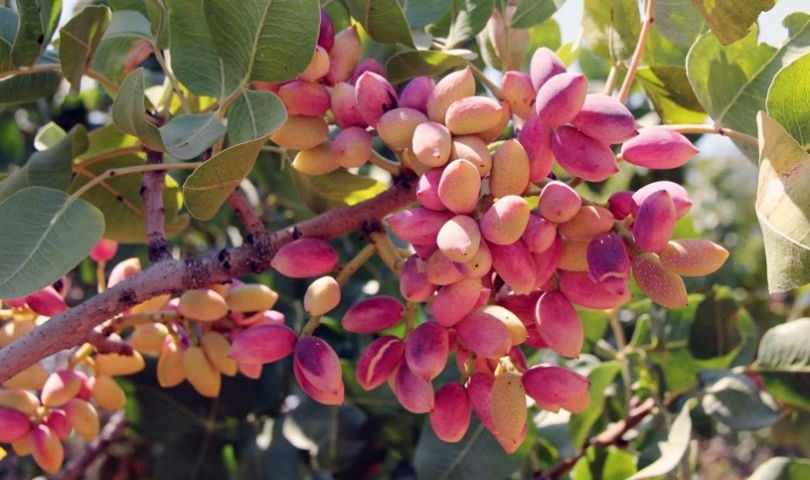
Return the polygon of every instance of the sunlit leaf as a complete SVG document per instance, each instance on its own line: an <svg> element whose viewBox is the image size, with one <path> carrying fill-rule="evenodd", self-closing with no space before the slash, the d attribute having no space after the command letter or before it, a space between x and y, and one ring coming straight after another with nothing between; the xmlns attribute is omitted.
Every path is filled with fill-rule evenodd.
<svg viewBox="0 0 810 480"><path fill-rule="evenodd" d="M401 82L420 76L431 76L438 75L452 68L463 66L467 64L467 60L464 57L446 52L431 51L425 50L417 50L413 51L407 51L396 54L389 59L386 65L387 77L391 83L395 84Z"/></svg>
<svg viewBox="0 0 810 480"><path fill-rule="evenodd" d="M775 4L777 0L750 0L743 2L732 0L692 0L693 4L699 11L714 34L722 44L727 45L745 37L749 32L751 27L762 12L770 10Z"/></svg>
<svg viewBox="0 0 810 480"><path fill-rule="evenodd" d="M758 115L759 126L760 166L756 205L757 216L764 236L769 291L774 292L786 291L810 282L810 191L807 187L810 181L810 157L782 127L762 112Z"/></svg>
<svg viewBox="0 0 810 480"><path fill-rule="evenodd" d="M103 212L105 219L105 237L124 243L146 243L146 229L143 206L140 192L142 181L142 174L116 176L106 180L87 191L82 197ZM69 190L73 192L88 182L110 169L143 165L147 162L142 156L131 154L121 154L100 160L84 161L78 169ZM165 212L165 232L167 237L174 237L188 225L188 215L178 213L182 204L182 198L178 184L171 176L166 175L163 197L163 204ZM112 150L108 148L117 142L119 147L123 147L130 143L134 137L120 135L105 135L106 138L93 138L97 131L91 133L91 150L94 155Z"/></svg>
<svg viewBox="0 0 810 480"><path fill-rule="evenodd" d="M11 53L13 62L17 67L33 65L45 50L59 22L62 6L61 0L39 0L35 2L28 0L17 0L17 10L19 14L19 27L13 44Z"/></svg>
<svg viewBox="0 0 810 480"><path fill-rule="evenodd" d="M532 27L545 21L551 17L565 2L565 0L538 0L536 1L525 1L519 3L513 15L510 27L519 29Z"/></svg>
<svg viewBox="0 0 810 480"><path fill-rule="evenodd" d="M810 460L797 458L779 457L773 457L762 463L748 478L748 480L795 480L806 478L810 478Z"/></svg>
<svg viewBox="0 0 810 480"><path fill-rule="evenodd" d="M703 31L704 23L699 11L695 7L692 0L657 0L654 7L654 15L655 21L652 26L665 37L675 43L688 46L692 43L699 34Z"/></svg>
<svg viewBox="0 0 810 480"><path fill-rule="evenodd" d="M453 3L448 14L450 19L450 26L445 47L449 49L457 47L466 41L473 38L485 27L494 7L494 0L453 0Z"/></svg>
<svg viewBox="0 0 810 480"><path fill-rule="evenodd" d="M199 94L222 97L250 81L280 82L291 79L303 71L309 63L316 44L319 26L319 5L317 0L167 0L171 32L172 66L178 78L192 91Z"/></svg>
<svg viewBox="0 0 810 480"><path fill-rule="evenodd" d="M251 171L262 146L267 140L263 137L227 148L211 158L198 168L188 177L183 186L184 198L189 212L196 218L204 220L210 219L226 201L228 196Z"/></svg>
<svg viewBox="0 0 810 480"><path fill-rule="evenodd" d="M279 128L286 119L286 110L280 99L273 92L259 91L244 91L229 109L227 116L228 121L227 130L228 141L230 145L234 145L269 135Z"/></svg>
<svg viewBox="0 0 810 480"><path fill-rule="evenodd" d="M629 59L634 51L639 37L641 26L640 15L638 4L635 0L585 0L585 12L583 18L584 35L590 50L596 55L603 58L615 58L621 60Z"/></svg>
<svg viewBox="0 0 810 480"><path fill-rule="evenodd" d="M206 114L190 114L177 116L158 130L167 152L178 159L185 160L195 158L201 154L225 134L226 126L212 113Z"/></svg>
<svg viewBox="0 0 810 480"><path fill-rule="evenodd" d="M372 39L381 43L398 43L415 48L408 23L402 9L396 0L345 0L351 14L363 27Z"/></svg>
<svg viewBox="0 0 810 480"><path fill-rule="evenodd" d="M352 174L342 169L323 175L304 175L290 168L293 181L298 189L302 199L309 209L315 213L321 213L331 209L353 205L373 197L386 189L384 184L369 177Z"/></svg>
<svg viewBox="0 0 810 480"><path fill-rule="evenodd" d="M769 116L780 124L796 139L803 149L807 150L810 146L810 105L807 101L810 96L810 79L807 74L810 69L810 53L804 55L780 70L774 78L768 91L767 100L767 111Z"/></svg>
<svg viewBox="0 0 810 480"><path fill-rule="evenodd" d="M54 122L49 122L39 129L34 140L34 145L37 150L41 151L52 147L68 134L59 126Z"/></svg>
<svg viewBox="0 0 810 480"><path fill-rule="evenodd" d="M101 237L104 230L104 220L101 212L85 201L71 198L64 192L48 188L35 186L20 190L0 203L0 222L14 235L0 235L0 250L3 254L0 258L0 298L20 298L47 286L72 269L86 256Z"/></svg>
<svg viewBox="0 0 810 480"><path fill-rule="evenodd" d="M139 68L129 74L123 82L113 104L112 113L112 120L121 131L138 137L145 146L155 151L163 151L165 147L161 138L161 130L147 119L144 103L144 68Z"/></svg>
<svg viewBox="0 0 810 480"><path fill-rule="evenodd" d="M111 12L107 6L88 6L64 25L60 30L59 61L63 73L70 84L74 92L79 92L81 80L92 59L110 20Z"/></svg>
<svg viewBox="0 0 810 480"><path fill-rule="evenodd" d="M587 448L584 456L577 461L572 470L573 478L580 480L623 479L627 478L637 472L636 461L637 454L612 446L605 449L594 447Z"/></svg>
<svg viewBox="0 0 810 480"><path fill-rule="evenodd" d="M660 442L659 447L661 453L660 458L632 476L627 480L636 480L657 477L668 473L676 468L687 451L690 444L692 424L689 412L694 405L694 401L687 401L677 416L672 422L666 442Z"/></svg>
<svg viewBox="0 0 810 480"><path fill-rule="evenodd" d="M656 111L663 121L668 124L689 123L701 123L706 119L707 115L698 101L686 74L686 69L681 66L659 66L653 67L641 66L636 73L636 78L640 81Z"/></svg>
<svg viewBox="0 0 810 480"><path fill-rule="evenodd" d="M690 51L687 60L687 74L698 99L715 122L715 126L730 128L753 136L757 134L756 116L758 111L765 110L767 92L773 78L780 69L810 50L810 15L803 13L795 13L786 17L783 22L788 28L788 37L783 45L778 48L765 44L758 44L756 27L744 38L728 46L723 46L713 33L700 36ZM759 163L757 148L736 142L738 146L753 163Z"/></svg>

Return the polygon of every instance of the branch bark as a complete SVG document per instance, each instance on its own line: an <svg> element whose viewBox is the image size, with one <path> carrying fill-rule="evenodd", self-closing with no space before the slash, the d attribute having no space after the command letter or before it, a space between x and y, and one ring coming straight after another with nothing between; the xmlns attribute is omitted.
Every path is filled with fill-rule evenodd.
<svg viewBox="0 0 810 480"><path fill-rule="evenodd" d="M165 209L163 203L163 193L165 185L166 170L143 172L140 194L144 205L148 255L151 262L155 263L172 258L170 246L165 237ZM163 164L163 153L146 149L147 164Z"/></svg>
<svg viewBox="0 0 810 480"><path fill-rule="evenodd" d="M263 231L247 236L243 246L184 260L165 259L78 305L54 317L36 329L24 335L0 350L0 384L34 363L60 351L82 343L96 326L122 312L157 295L176 294L189 289L201 288L214 283L223 283L236 276L265 271L270 268L270 262L279 248L297 238L305 237L329 239L360 230L370 221L380 220L385 216L415 202L415 177L409 173L395 179L394 186L377 196L353 206L330 211L290 227L275 232Z"/></svg>

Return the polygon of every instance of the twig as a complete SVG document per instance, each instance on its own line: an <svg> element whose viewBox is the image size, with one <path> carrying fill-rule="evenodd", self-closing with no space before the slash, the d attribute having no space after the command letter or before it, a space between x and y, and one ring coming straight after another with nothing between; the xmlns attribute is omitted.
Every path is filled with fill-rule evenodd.
<svg viewBox="0 0 810 480"><path fill-rule="evenodd" d="M645 14L645 19L643 23L638 42L628 67L628 71L618 96L619 101L624 102L629 95L635 76L636 71L639 65L643 51L654 21L654 14L655 0L647 0L647 6Z"/></svg>
<svg viewBox="0 0 810 480"><path fill-rule="evenodd" d="M677 124L673 125L660 125L663 127L682 133L711 134L715 134L728 137L732 139L752 146L758 149L759 145L759 142L757 138L737 131L725 128L720 128L709 125L695 124Z"/></svg>
<svg viewBox="0 0 810 480"><path fill-rule="evenodd" d="M87 470L98 457L108 452L111 445L123 437L125 428L127 423L124 410L119 410L112 415L100 433L97 439L90 444L88 450L80 457L79 457L66 466L56 477L53 477L54 480L71 480L82 478L87 472Z"/></svg>
<svg viewBox="0 0 810 480"><path fill-rule="evenodd" d="M228 196L227 201L245 227L248 233L257 233L264 230L264 225L261 219L253 210L253 208L249 203L238 187L237 187Z"/></svg>
<svg viewBox="0 0 810 480"><path fill-rule="evenodd" d="M55 353L83 342L87 334L100 324L133 306L159 295L176 294L189 289L201 288L214 283L224 283L237 276L267 270L277 250L294 239L302 237L329 239L360 230L371 220L377 220L414 202L415 198L415 180L412 174L395 179L393 187L373 198L349 207L329 211L300 223L275 232L264 231L241 246L182 261L170 259L153 265L146 270L126 279L86 301L52 318L34 330L22 336L0 350L0 384L34 363Z"/></svg>
<svg viewBox="0 0 810 480"><path fill-rule="evenodd" d="M616 309L610 310L610 323L617 345L617 354L616 358L620 361L624 389L625 391L625 406L629 409L632 396L632 380L629 362L627 356L627 345L625 336Z"/></svg>
<svg viewBox="0 0 810 480"><path fill-rule="evenodd" d="M165 236L165 209L163 203L163 195L166 173L165 169L151 172L144 172L140 192L145 211L144 215L146 228L147 246L148 255L151 262L155 263L172 258L170 246ZM147 165L158 165L163 164L163 153L146 149Z"/></svg>
<svg viewBox="0 0 810 480"><path fill-rule="evenodd" d="M654 398L649 398L641 404L631 410L626 418L609 426L603 431L597 435L587 440L575 457L564 458L549 469L541 472L537 472L533 475L534 480L553 480L561 478L570 470L573 468L577 461L585 455L588 447L592 446L603 448L619 443L624 435L637 425L655 409L656 404Z"/></svg>
<svg viewBox="0 0 810 480"><path fill-rule="evenodd" d="M468 64L476 78L488 89L489 89L493 96L499 101L503 100L503 95L501 89L485 75L486 74L473 64L470 63Z"/></svg>
<svg viewBox="0 0 810 480"><path fill-rule="evenodd" d="M133 354L133 349L131 345L125 341L112 339L97 330L92 330L86 337L86 342L94 346L96 351L103 354L114 353L121 355L129 356Z"/></svg>

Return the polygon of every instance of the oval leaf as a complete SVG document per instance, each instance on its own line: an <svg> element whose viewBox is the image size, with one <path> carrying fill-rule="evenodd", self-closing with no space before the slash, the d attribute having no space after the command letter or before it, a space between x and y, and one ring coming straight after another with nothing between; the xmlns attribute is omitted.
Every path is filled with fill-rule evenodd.
<svg viewBox="0 0 810 480"><path fill-rule="evenodd" d="M795 479L810 478L810 460L781 457L775 457L769 459L759 466L747 480L790 480Z"/></svg>
<svg viewBox="0 0 810 480"><path fill-rule="evenodd" d="M16 193L0 203L0 220L6 229L14 235L0 235L0 279L0 298L19 298L44 288L72 269L86 256L101 237L104 230L104 220L101 212L85 201L72 198L62 191L41 187L29 187Z"/></svg>
<svg viewBox="0 0 810 480"><path fill-rule="evenodd" d="M111 18L111 10L105 6L88 6L64 25L60 30L59 55L59 61L63 72L74 92L78 93L82 78L91 61Z"/></svg>
<svg viewBox="0 0 810 480"><path fill-rule="evenodd" d="M474 478L496 479L509 477L519 466L516 456L505 457L502 448L494 437L477 419L473 419L468 430L462 439L456 443L447 443L438 439L430 426L425 424L419 439L414 456L414 465L418 479L464 480Z"/></svg>
<svg viewBox="0 0 810 480"><path fill-rule="evenodd" d="M657 477L668 473L677 467L681 460L688 450L691 434L692 423L691 422L690 411L695 403L693 400L686 402L680 412L672 423L666 442L659 443L660 454L660 458L632 476L627 480L636 480Z"/></svg>
<svg viewBox="0 0 810 480"><path fill-rule="evenodd" d="M408 23L402 10L396 0L345 0L351 14L363 27L372 39L381 43L399 43L408 47L415 48Z"/></svg>
<svg viewBox="0 0 810 480"><path fill-rule="evenodd" d="M736 0L691 0L708 24L714 34L724 46L743 38L749 33L750 27L754 24L761 13L770 10L775 4L777 0L750 0L742 3Z"/></svg>
<svg viewBox="0 0 810 480"><path fill-rule="evenodd" d="M687 74L697 97L717 126L730 128L753 136L757 134L756 112L766 108L766 94L773 78L779 70L801 55L810 51L810 14L795 13L785 18L784 23L788 28L788 38L779 49L766 44L757 44L757 31L756 27L744 38L726 47L711 33L701 36L692 47L687 58ZM758 151L753 147L736 143L752 162L758 163Z"/></svg>
<svg viewBox="0 0 810 480"><path fill-rule="evenodd" d="M322 213L331 209L353 205L373 197L386 189L384 184L371 178L352 174L345 170L341 169L322 175L304 175L293 169L290 169L293 180L303 201L313 213Z"/></svg>
<svg viewBox="0 0 810 480"><path fill-rule="evenodd" d="M164 146L159 129L147 119L144 104L144 68L138 68L125 78L113 104L112 111L112 120L121 131L138 137L145 146L154 151L164 151Z"/></svg>
<svg viewBox="0 0 810 480"><path fill-rule="evenodd" d="M210 147L225 134L226 128L213 112L207 114L190 114L178 116L159 129L160 136L167 152L178 159L185 160L197 157Z"/></svg>
<svg viewBox="0 0 810 480"><path fill-rule="evenodd" d="M512 17L511 28L522 29L528 28L543 22L552 16L565 2L565 0L536 0L534 1L524 1L519 3Z"/></svg>
<svg viewBox="0 0 810 480"><path fill-rule="evenodd" d="M415 29L424 27L437 21L444 16L452 4L454 0L437 0L416 2L405 0L398 0L410 28Z"/></svg>
<svg viewBox="0 0 810 480"><path fill-rule="evenodd" d="M494 0L454 0L449 13L450 19L450 26L445 47L449 49L453 48L474 37L483 30L487 23L494 7Z"/></svg>
<svg viewBox="0 0 810 480"><path fill-rule="evenodd" d="M769 291L774 292L786 291L810 282L810 191L807 187L810 182L810 157L780 125L768 117L763 111L758 116L759 125L760 167L756 203L755 207L764 238Z"/></svg>
<svg viewBox="0 0 810 480"><path fill-rule="evenodd" d="M463 66L467 64L467 60L461 56L443 52L422 50L400 52L391 57L386 64L386 71L389 81L394 84L399 83L420 76L431 76L438 75L452 68Z"/></svg>
<svg viewBox="0 0 810 480"><path fill-rule="evenodd" d="M774 78L768 92L766 103L768 115L784 127L798 142L803 149L807 150L810 146L810 106L806 101L810 96L810 80L807 74L810 69L810 54L806 54L779 71Z"/></svg>
<svg viewBox="0 0 810 480"><path fill-rule="evenodd" d="M17 67L33 65L47 47L58 24L61 12L62 0L40 0L35 2L17 0L17 7L19 14L19 26L13 44L11 53L13 62Z"/></svg>
<svg viewBox="0 0 810 480"><path fill-rule="evenodd" d="M0 103L7 104L17 104L33 102L41 98L49 96L55 93L61 82L62 78L58 71L41 71L28 74L15 75L9 78L0 81Z"/></svg>
<svg viewBox="0 0 810 480"><path fill-rule="evenodd" d="M227 134L229 144L234 145L269 135L278 129L286 119L286 109L278 96L271 92L245 90L233 104L227 114L228 123Z"/></svg>
<svg viewBox="0 0 810 480"><path fill-rule="evenodd" d="M636 0L615 0L607 2L603 0L585 0L585 12L583 18L584 34L593 53L603 58L615 58L621 60L629 59L633 54L640 34L641 22L638 6Z"/></svg>
<svg viewBox="0 0 810 480"><path fill-rule="evenodd" d="M196 218L206 220L214 216L230 194L238 185L252 170L259 152L266 139L262 137L251 141L236 145L222 151L208 160L194 171L187 179L183 186L184 198L190 213Z"/></svg>
<svg viewBox="0 0 810 480"><path fill-rule="evenodd" d="M760 391L756 384L748 376L728 371L705 371L700 376L710 382L704 389L704 395L699 399L705 412L735 431L748 430L756 430L770 426L779 420L780 416L779 411L770 395Z"/></svg>
<svg viewBox="0 0 810 480"><path fill-rule="evenodd" d="M655 21L653 25L657 31L669 40L681 45L691 45L699 34L703 31L704 23L699 12L691 0L657 0L654 7L654 15Z"/></svg>

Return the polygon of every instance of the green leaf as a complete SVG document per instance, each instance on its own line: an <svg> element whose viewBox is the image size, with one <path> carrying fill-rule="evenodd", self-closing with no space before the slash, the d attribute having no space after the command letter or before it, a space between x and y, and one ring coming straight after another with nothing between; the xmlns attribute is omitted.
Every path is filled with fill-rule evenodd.
<svg viewBox="0 0 810 480"><path fill-rule="evenodd" d="M19 104L33 102L41 98L49 96L55 93L61 82L62 78L59 72L55 71L41 71L32 73L15 75L0 81L0 103L5 104Z"/></svg>
<svg viewBox="0 0 810 480"><path fill-rule="evenodd" d="M351 14L363 27L372 39L381 43L398 43L409 47L415 48L408 23L402 9L396 0L344 0Z"/></svg>
<svg viewBox="0 0 810 480"><path fill-rule="evenodd" d="M691 45L704 28L704 23L699 11L695 7L692 0L657 0L654 7L654 15L655 21L653 24L655 30L672 42L682 45Z"/></svg>
<svg viewBox="0 0 810 480"><path fill-rule="evenodd" d="M624 479L629 477L637 471L636 464L636 454L620 449L614 446L609 446L606 450L592 446L587 448L584 456L577 461L572 470L573 476L576 480Z"/></svg>
<svg viewBox="0 0 810 480"><path fill-rule="evenodd" d="M79 92L82 77L89 65L108 25L111 15L110 9L105 6L88 6L64 25L60 30L59 60L63 73L70 84L74 92Z"/></svg>
<svg viewBox="0 0 810 480"><path fill-rule="evenodd" d="M561 47L562 37L559 23L552 17L542 23L529 28L530 41L528 51L532 53L541 47L546 47L552 50L557 50ZM532 55L527 54L524 59L522 67L522 71L529 71L529 68Z"/></svg>
<svg viewBox="0 0 810 480"><path fill-rule="evenodd" d="M759 138L760 148L760 166L756 205L757 216L763 232L767 265L768 287L771 292L780 292L789 290L810 282L810 206L810 189L806 188L810 180L810 157L782 127L761 111L758 117L760 128Z"/></svg>
<svg viewBox="0 0 810 480"><path fill-rule="evenodd" d="M299 173L293 169L290 169L293 180L304 202L310 210L317 214L336 208L353 205L373 197L386 189L384 184L371 178L350 173L342 169L323 175L314 175L310 176Z"/></svg>
<svg viewBox="0 0 810 480"><path fill-rule="evenodd" d="M742 344L743 340L738 327L739 305L733 296L731 289L715 286L698 305L695 311L694 319L691 323L688 346L693 357L697 359L710 359L727 356L739 348Z"/></svg>
<svg viewBox="0 0 810 480"><path fill-rule="evenodd" d="M452 49L468 40L473 38L485 28L494 7L494 0L453 0L453 4L448 14L450 18L450 26L445 47L447 49Z"/></svg>
<svg viewBox="0 0 810 480"><path fill-rule="evenodd" d="M806 151L810 147L810 106L806 101L810 96L810 82L806 73L810 70L810 53L804 55L780 70L774 78L768 91L766 103L768 115L783 126L787 132L791 134Z"/></svg>
<svg viewBox="0 0 810 480"><path fill-rule="evenodd" d="M245 90L229 109L227 116L228 121L227 130L228 141L231 146L269 135L278 129L286 119L286 110L280 99L273 92Z"/></svg>
<svg viewBox="0 0 810 480"><path fill-rule="evenodd" d="M110 22L98 47L93 59L93 68L110 80L120 84L127 75L132 67L128 63L132 62L130 56L136 49L147 55L152 53L152 46L153 36L149 22L142 14L134 11L117 11L112 14Z"/></svg>
<svg viewBox="0 0 810 480"><path fill-rule="evenodd" d="M584 35L590 49L595 55L604 58L614 58L620 60L627 60L632 56L639 38L641 26L641 20L637 2L633 0L585 0L585 10L583 18Z"/></svg>
<svg viewBox="0 0 810 480"><path fill-rule="evenodd" d="M85 201L71 198L63 191L35 186L18 191L0 203L0 220L6 229L15 234L0 236L0 280L0 298L19 298L44 288L72 269L86 256L101 237L104 230L104 221L102 213Z"/></svg>
<svg viewBox="0 0 810 480"><path fill-rule="evenodd" d="M405 16L408 25L413 29L417 29L436 22L446 14L454 0L411 1L413 0L397 0Z"/></svg>
<svg viewBox="0 0 810 480"><path fill-rule="evenodd" d="M167 0L171 33L172 65L176 75L190 90L198 94L224 97L249 81L281 82L295 77L308 66L317 41L320 14L318 0Z"/></svg>
<svg viewBox="0 0 810 480"><path fill-rule="evenodd" d="M766 331L762 338L758 351L758 356L755 367L758 372L772 372L810 373L810 343L807 339L810 334L810 318L805 317L776 326Z"/></svg>
<svg viewBox="0 0 810 480"><path fill-rule="evenodd" d="M183 192L187 208L193 217L203 220L211 219L226 201L228 196L250 172L266 139L262 137L254 140L229 147L211 158L198 168L188 177L183 186Z"/></svg>
<svg viewBox="0 0 810 480"><path fill-rule="evenodd" d="M414 455L414 467L419 479L465 480L473 478L491 479L508 478L519 466L516 456L505 456L502 448L492 434L478 420L473 420L463 438L458 443L446 443L437 438L428 424L423 428Z"/></svg>
<svg viewBox="0 0 810 480"><path fill-rule="evenodd" d="M758 467L747 480L798 480L810 478L810 460L784 457L774 457L767 460Z"/></svg>
<svg viewBox="0 0 810 480"><path fill-rule="evenodd" d="M599 418L601 418L605 408L605 396L606 392L616 376L621 370L621 364L617 361L609 361L598 365L587 375L590 382L589 392L591 399L588 408L580 414L572 415L569 424L571 439L574 445L583 445L589 434L590 430Z"/></svg>
<svg viewBox="0 0 810 480"><path fill-rule="evenodd" d="M49 122L38 130L34 140L34 146L39 151L45 150L54 146L68 134L59 126L54 121Z"/></svg>
<svg viewBox="0 0 810 480"><path fill-rule="evenodd" d="M551 17L565 2L565 0L540 0L536 1L527 1L519 3L512 17L510 27L519 29L528 28L538 24L542 23Z"/></svg>
<svg viewBox="0 0 810 480"><path fill-rule="evenodd" d="M752 369L759 372L767 391L784 402L810 410L810 342L806 341L810 333L810 318L801 318L769 329L762 337L758 352L757 360Z"/></svg>
<svg viewBox="0 0 810 480"><path fill-rule="evenodd" d="M700 399L702 408L706 413L735 431L748 430L756 430L770 426L780 419L779 410L769 395L760 391L756 384L746 375L724 371L715 371L701 372L701 378L708 382Z"/></svg>
<svg viewBox="0 0 810 480"><path fill-rule="evenodd" d="M691 434L692 423L689 412L696 402L692 400L686 402L680 412L671 424L670 430L666 442L659 443L659 448L661 453L660 458L632 476L627 480L636 480L657 477L668 473L677 467L681 460L688 450Z"/></svg>
<svg viewBox="0 0 810 480"><path fill-rule="evenodd" d="M687 76L686 69L680 66L657 66L653 67L643 66L637 69L636 77L641 83L656 111L663 121L668 124L691 123L702 123L708 116L695 95Z"/></svg>
<svg viewBox="0 0 810 480"><path fill-rule="evenodd" d="M750 27L754 24L761 13L770 10L775 4L777 0L752 0L741 2L734 0L691 0L713 32L724 46L743 38L750 32Z"/></svg>
<svg viewBox="0 0 810 480"><path fill-rule="evenodd" d="M185 160L191 159L200 155L224 135L226 131L225 125L218 119L214 113L206 114L189 114L177 116L159 129L160 136L167 152L178 159Z"/></svg>
<svg viewBox="0 0 810 480"><path fill-rule="evenodd" d="M12 44L16 35L18 22L18 16L16 12L4 6L0 6L0 72L12 70L16 68L12 61L12 53L11 55Z"/></svg>
<svg viewBox="0 0 810 480"><path fill-rule="evenodd" d="M132 174L113 177L92 188L81 197L103 212L106 226L104 236L122 243L146 243L146 229L140 190L142 183L142 174ZM145 159L136 154L122 154L113 157L81 164L68 191L74 192L88 182L110 169L128 167L146 164ZM167 174L163 196L163 204L165 212L165 229L167 237L173 237L182 231L188 224L188 216L178 214L182 204L182 199L177 182ZM98 130L91 134L91 150L94 155L108 150L100 144L115 143L116 138L126 145L133 137L116 137L107 129L104 136L110 139L94 137Z"/></svg>
<svg viewBox="0 0 810 480"><path fill-rule="evenodd" d="M150 26L151 34L151 38L157 38L157 47L161 49L167 49L169 45L169 37L167 13L160 0L110 0L110 5L113 10L113 17L118 13L129 11L137 12L147 19Z"/></svg>
<svg viewBox="0 0 810 480"><path fill-rule="evenodd" d="M72 129L70 133L51 148L32 155L27 165L28 169L28 181L29 185L43 186L64 191L68 188L71 179L73 159L87 151L88 145L87 132L83 126L79 125Z"/></svg>
<svg viewBox="0 0 810 480"><path fill-rule="evenodd" d="M19 27L11 49L12 61L17 67L30 66L34 64L47 47L58 24L61 13L62 4L61 0L17 0L17 10L19 14Z"/></svg>
<svg viewBox="0 0 810 480"><path fill-rule="evenodd" d="M450 69L467 65L467 59L461 56L447 52L443 52L424 50L414 50L401 52L394 55L390 58L386 64L386 71L388 79L393 85L420 76L431 76L438 75Z"/></svg>
<svg viewBox="0 0 810 480"><path fill-rule="evenodd" d="M164 141L161 137L163 132L147 119L144 103L144 68L138 68L128 75L122 83L112 107L112 120L121 131L138 137L145 146L154 151L164 151Z"/></svg>
<svg viewBox="0 0 810 480"><path fill-rule="evenodd" d="M785 43L778 49L766 44L757 44L757 30L755 26L745 38L728 46L723 46L714 34L706 34L700 37L692 47L687 58L687 74L698 99L715 122L715 126L729 128L755 137L757 133L756 113L766 108L766 95L773 78L779 70L801 55L810 51L810 14L795 13L786 17L783 22L789 32ZM755 165L758 160L757 148L739 143L737 145Z"/></svg>
<svg viewBox="0 0 810 480"><path fill-rule="evenodd" d="M4 200L13 194L28 187L35 186L46 187L64 191L68 188L72 173L73 160L87 150L88 144L87 132L83 126L77 126L48 149L34 153L30 158L26 165L16 170L0 184L0 201Z"/></svg>

